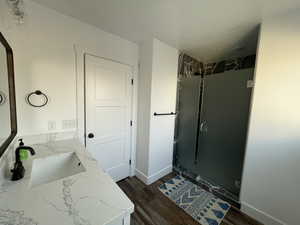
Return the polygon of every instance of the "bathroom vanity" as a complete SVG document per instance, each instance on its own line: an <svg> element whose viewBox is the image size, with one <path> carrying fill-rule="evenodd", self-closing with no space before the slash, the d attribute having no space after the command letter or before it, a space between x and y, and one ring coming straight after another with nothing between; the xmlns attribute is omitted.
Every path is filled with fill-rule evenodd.
<svg viewBox="0 0 300 225"><path fill-rule="evenodd" d="M16 150L17 125L14 75L13 50L0 32L0 122L1 126L0 133L0 224L19 225L51 225L55 224L68 225L130 225L130 215L134 210L134 205L111 178L108 174L103 171L95 159L91 157L84 147L76 138L60 140L53 138L53 134L38 135L24 138L24 142L31 145L26 147L22 141ZM20 155L23 150L29 150L33 156ZM77 136L75 132L71 137Z"/></svg>
<svg viewBox="0 0 300 225"><path fill-rule="evenodd" d="M134 210L134 205L111 178L101 168L85 149L75 138L70 140L54 141L31 145L36 153L33 157L23 161L26 172L24 178L18 181L11 181L9 175L9 168L13 166L13 158L14 148L4 155L1 161L0 208L0 224L29 225L39 224L44 225L62 224L67 225L130 225L130 215Z"/></svg>

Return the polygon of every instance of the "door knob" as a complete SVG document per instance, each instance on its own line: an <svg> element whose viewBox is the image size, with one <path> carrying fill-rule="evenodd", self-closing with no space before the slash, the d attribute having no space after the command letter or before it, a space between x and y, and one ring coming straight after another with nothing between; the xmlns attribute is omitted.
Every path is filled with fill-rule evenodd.
<svg viewBox="0 0 300 225"><path fill-rule="evenodd" d="M94 138L94 134L93 133L89 133L88 136L88 138Z"/></svg>

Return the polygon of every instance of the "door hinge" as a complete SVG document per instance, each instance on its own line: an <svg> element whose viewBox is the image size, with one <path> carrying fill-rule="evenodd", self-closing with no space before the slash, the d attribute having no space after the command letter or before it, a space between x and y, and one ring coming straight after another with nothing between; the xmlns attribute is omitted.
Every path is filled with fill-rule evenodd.
<svg viewBox="0 0 300 225"><path fill-rule="evenodd" d="M132 163L131 158L129 161L129 165L133 164Z"/></svg>
<svg viewBox="0 0 300 225"><path fill-rule="evenodd" d="M133 121L131 119L130 124L131 127L133 125Z"/></svg>
<svg viewBox="0 0 300 225"><path fill-rule="evenodd" d="M248 80L247 83L247 88L253 88L255 84L254 81L255 80Z"/></svg>
<svg viewBox="0 0 300 225"><path fill-rule="evenodd" d="M131 85L134 85L134 79L131 79Z"/></svg>

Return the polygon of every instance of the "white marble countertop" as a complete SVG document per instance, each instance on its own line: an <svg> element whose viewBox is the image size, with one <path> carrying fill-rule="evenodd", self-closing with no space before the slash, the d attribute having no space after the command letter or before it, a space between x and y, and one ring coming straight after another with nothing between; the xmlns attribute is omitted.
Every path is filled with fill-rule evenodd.
<svg viewBox="0 0 300 225"><path fill-rule="evenodd" d="M31 145L37 154L34 157L30 156L23 164L26 170L25 177L19 181L10 181L8 178L0 183L0 224L19 225L30 225L34 224L49 225L59 224L68 225L97 225L108 224L115 219L121 217L130 215L134 210L134 205L108 175L99 167L97 163L87 152L78 140L66 140L41 144ZM48 183L32 187L30 182L32 165L33 160L49 156L55 154L59 154L65 152L75 152L84 167L86 171L81 173Z"/></svg>

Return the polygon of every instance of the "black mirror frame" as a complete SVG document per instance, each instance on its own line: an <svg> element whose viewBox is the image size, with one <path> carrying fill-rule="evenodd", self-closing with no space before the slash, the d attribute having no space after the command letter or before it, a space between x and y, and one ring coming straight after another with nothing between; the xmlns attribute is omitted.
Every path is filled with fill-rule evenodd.
<svg viewBox="0 0 300 225"><path fill-rule="evenodd" d="M6 150L17 134L17 120L16 105L15 88L14 67L13 53L12 49L0 31L0 43L6 48L7 61L8 81L9 91L10 113L11 127L11 133L9 137L6 140L0 147L0 157L3 155Z"/></svg>

